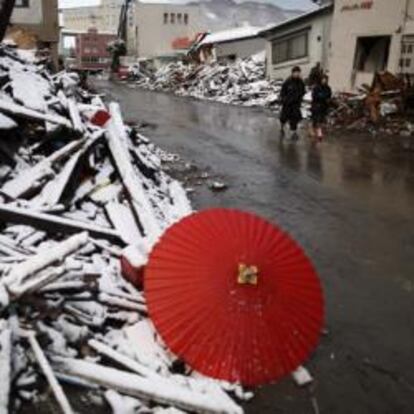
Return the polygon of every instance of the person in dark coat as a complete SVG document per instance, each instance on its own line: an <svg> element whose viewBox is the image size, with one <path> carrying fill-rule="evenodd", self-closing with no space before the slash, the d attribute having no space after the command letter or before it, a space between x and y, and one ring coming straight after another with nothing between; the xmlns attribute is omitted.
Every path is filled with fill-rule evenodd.
<svg viewBox="0 0 414 414"><path fill-rule="evenodd" d="M328 76L324 75L321 80L320 84L316 85L315 86L312 91L311 120L312 118L312 129L311 134L321 140L323 139L323 133L322 126L326 123L326 119L328 114L332 96L332 91L329 85L329 80Z"/></svg>
<svg viewBox="0 0 414 414"><path fill-rule="evenodd" d="M302 119L301 105L302 105L303 98L306 92L305 84L301 76L301 70L298 66L292 69L292 75L283 83L280 95L280 99L282 106L280 117L282 138L284 136L286 123L289 123L293 139L298 139L297 130L298 125Z"/></svg>
<svg viewBox="0 0 414 414"><path fill-rule="evenodd" d="M308 82L310 87L313 87L319 85L322 81L322 77L324 76L324 72L321 66L321 65L319 61L311 70L309 75Z"/></svg>

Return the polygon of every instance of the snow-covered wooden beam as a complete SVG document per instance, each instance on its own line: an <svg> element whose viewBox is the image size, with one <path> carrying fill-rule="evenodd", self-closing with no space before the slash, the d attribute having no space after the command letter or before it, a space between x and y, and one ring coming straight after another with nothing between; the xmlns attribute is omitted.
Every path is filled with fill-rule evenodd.
<svg viewBox="0 0 414 414"><path fill-rule="evenodd" d="M48 267L56 263L60 263L69 255L77 251L88 242L89 236L87 232L83 232L83 233L75 235L47 250L46 249L35 255L29 258L21 264L14 266L11 272L4 280L7 286L20 285L24 283L27 278Z"/></svg>
<svg viewBox="0 0 414 414"><path fill-rule="evenodd" d="M12 347L11 330L9 324L6 320L1 320L0 323L0 390L0 414L8 414L9 410L9 395L10 391L11 371L11 355Z"/></svg>
<svg viewBox="0 0 414 414"><path fill-rule="evenodd" d="M96 340L92 339L87 343L90 347L100 354L105 356L123 366L129 370L134 372L144 377L151 378L162 378L155 372L150 369L144 365L122 354L105 344Z"/></svg>
<svg viewBox="0 0 414 414"><path fill-rule="evenodd" d="M49 176L53 176L54 174L52 167L55 163L69 156L83 146L86 141L83 139L77 141L73 141L32 167L20 172L18 176L8 182L1 188L1 192L12 198L18 198L26 194L30 190L38 185L44 179Z"/></svg>
<svg viewBox="0 0 414 414"><path fill-rule="evenodd" d="M82 121L78 106L76 102L73 98L69 98L68 101L68 107L74 130L80 133L84 132L85 130L85 126Z"/></svg>
<svg viewBox="0 0 414 414"><path fill-rule="evenodd" d="M34 332L30 331L23 332L23 337L26 337L30 344L36 359L39 365L48 381L50 386L61 409L64 414L75 414L62 388L57 380L55 375L50 365L37 340Z"/></svg>
<svg viewBox="0 0 414 414"><path fill-rule="evenodd" d="M94 382L104 387L118 391L123 394L180 408L193 412L207 414L243 414L243 410L223 392L219 397L215 392L212 396L207 392L203 392L181 385L173 380L164 378L150 379L141 377L135 374L77 359L55 357L52 361L57 372L79 377L85 380Z"/></svg>
<svg viewBox="0 0 414 414"><path fill-rule="evenodd" d="M98 226L88 223L66 218L55 216L50 214L34 212L26 208L18 207L5 204L0 204L0 222L22 224L28 225L48 232L57 233L61 232L66 233L78 233L86 230L93 237L99 239L103 239L123 245L123 242L118 232L115 230Z"/></svg>
<svg viewBox="0 0 414 414"><path fill-rule="evenodd" d="M32 120L36 120L48 122L59 125L64 126L71 129L73 124L66 118L59 115L52 114L48 113L42 113L38 111L30 109L5 99L0 99L0 112L19 117Z"/></svg>
<svg viewBox="0 0 414 414"><path fill-rule="evenodd" d="M154 243L161 235L162 229L142 183L142 179L137 173L132 164L128 148L128 138L125 126L123 122L119 104L111 102L110 107L111 120L107 123L106 135L111 153L123 184L127 191L131 199L132 205L139 221L150 244Z"/></svg>

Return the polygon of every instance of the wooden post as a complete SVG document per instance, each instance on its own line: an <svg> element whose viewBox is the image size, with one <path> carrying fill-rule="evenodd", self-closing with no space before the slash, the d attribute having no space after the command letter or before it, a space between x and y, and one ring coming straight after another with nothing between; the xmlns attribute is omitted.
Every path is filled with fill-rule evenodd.
<svg viewBox="0 0 414 414"><path fill-rule="evenodd" d="M5 36L10 20L15 4L15 0L0 0L0 42L2 42Z"/></svg>

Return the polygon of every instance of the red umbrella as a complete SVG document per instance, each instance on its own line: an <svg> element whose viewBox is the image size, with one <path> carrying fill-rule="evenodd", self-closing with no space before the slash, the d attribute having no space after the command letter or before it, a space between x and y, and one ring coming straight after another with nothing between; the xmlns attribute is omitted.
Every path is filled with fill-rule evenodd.
<svg viewBox="0 0 414 414"><path fill-rule="evenodd" d="M313 266L300 247L284 232L270 223L252 214L233 210L213 209L189 216L168 230L153 250L145 274L145 289L150 315L163 339L173 352L196 370L208 376L252 386L277 380L293 371L305 361L318 344L324 320L324 309L322 288Z"/></svg>

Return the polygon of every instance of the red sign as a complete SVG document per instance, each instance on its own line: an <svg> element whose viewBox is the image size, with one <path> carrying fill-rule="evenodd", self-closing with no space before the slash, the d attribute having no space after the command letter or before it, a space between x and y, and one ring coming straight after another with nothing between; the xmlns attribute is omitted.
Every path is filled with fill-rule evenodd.
<svg viewBox="0 0 414 414"><path fill-rule="evenodd" d="M368 10L372 9L373 5L373 0L367 0L351 4L349 5L345 5L341 8L341 12L349 11L364 10Z"/></svg>

